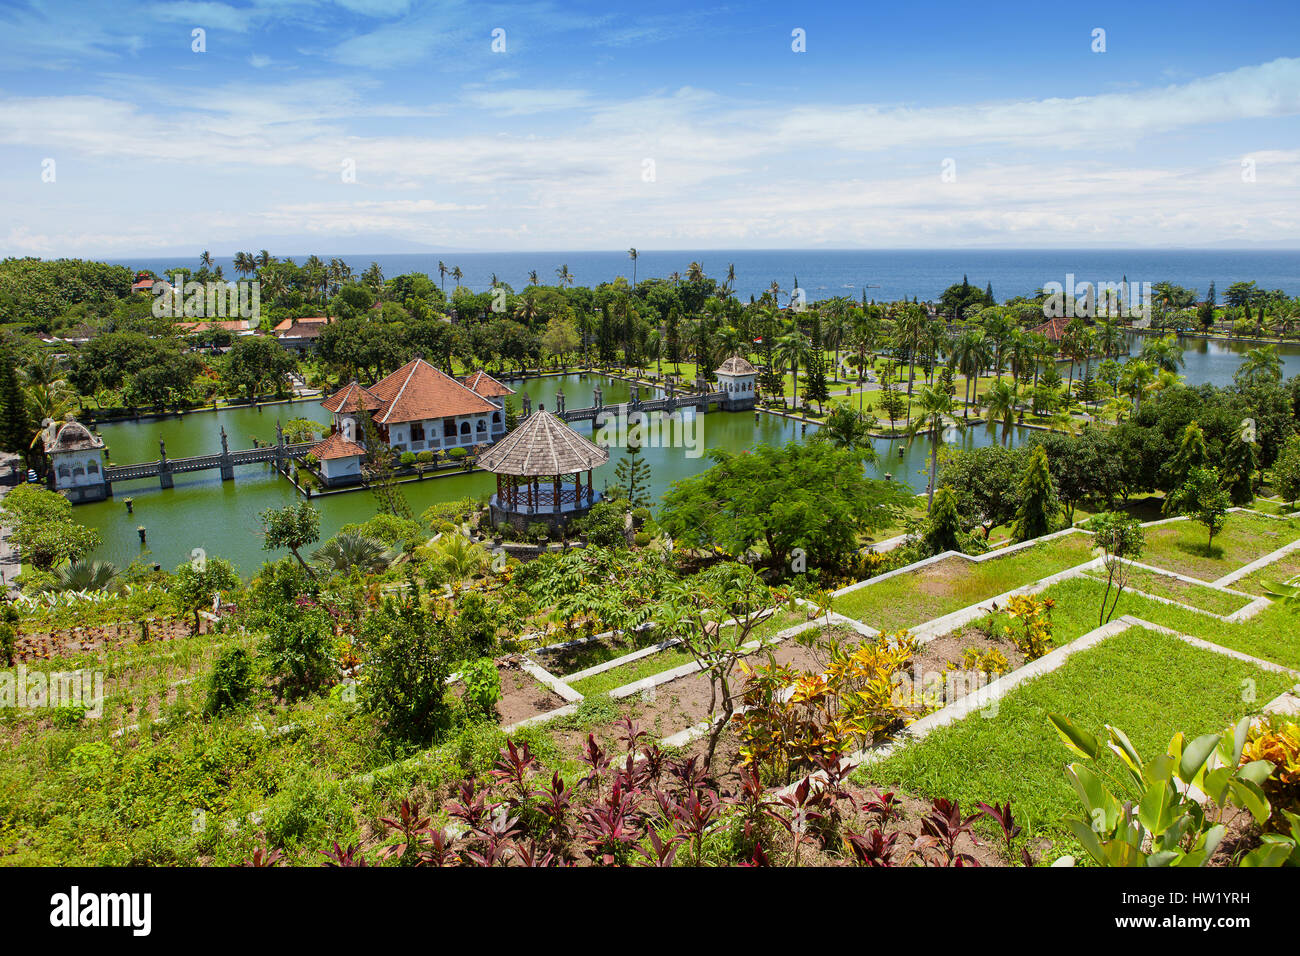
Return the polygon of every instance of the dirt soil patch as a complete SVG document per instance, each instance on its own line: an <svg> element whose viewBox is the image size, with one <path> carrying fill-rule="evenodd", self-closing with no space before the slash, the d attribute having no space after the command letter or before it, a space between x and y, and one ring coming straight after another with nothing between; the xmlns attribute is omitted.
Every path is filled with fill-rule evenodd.
<svg viewBox="0 0 1300 956"><path fill-rule="evenodd" d="M551 711L564 705L565 701L551 690L517 667L503 666L499 668L502 695L496 706L496 711L502 725L506 726Z"/></svg>

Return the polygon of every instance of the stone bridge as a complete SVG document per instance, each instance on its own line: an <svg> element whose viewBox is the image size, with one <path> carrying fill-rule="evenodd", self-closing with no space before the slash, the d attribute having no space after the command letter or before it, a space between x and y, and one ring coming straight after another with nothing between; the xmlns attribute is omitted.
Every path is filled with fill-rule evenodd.
<svg viewBox="0 0 1300 956"><path fill-rule="evenodd" d="M287 444L277 423L277 443L231 452L228 447L228 440L223 426L221 432L222 450L219 454L173 459L167 457L164 442L160 440L160 458L155 461L127 465L107 466L103 469L105 493L111 497L113 482L159 477L161 488L172 488L174 475L214 469L220 469L222 481L233 479L235 466L265 462L280 463L303 458L313 446L312 442Z"/></svg>

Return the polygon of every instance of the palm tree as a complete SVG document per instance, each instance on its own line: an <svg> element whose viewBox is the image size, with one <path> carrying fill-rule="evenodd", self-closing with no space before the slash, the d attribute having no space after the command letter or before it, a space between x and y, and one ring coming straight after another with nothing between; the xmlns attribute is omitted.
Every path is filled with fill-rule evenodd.
<svg viewBox="0 0 1300 956"><path fill-rule="evenodd" d="M798 408L798 373L800 362L806 362L811 353L811 344L807 337L798 329L797 322L792 319L783 335L778 338L776 345L778 354L791 365L793 374L793 394L794 408Z"/></svg>
<svg viewBox="0 0 1300 956"><path fill-rule="evenodd" d="M205 250L201 253L200 261L201 267L208 268L210 269L213 265L213 259L209 251Z"/></svg>
<svg viewBox="0 0 1300 956"><path fill-rule="evenodd" d="M978 382L981 369L987 364L989 351L984 330L977 328L969 328L959 336L954 345L953 353L958 369L966 378L965 404L963 418L968 417L973 395L976 410L978 414Z"/></svg>
<svg viewBox="0 0 1300 956"><path fill-rule="evenodd" d="M636 284L636 266L639 255L637 249L635 247L628 249L628 255L632 262L634 271L633 282L634 287Z"/></svg>
<svg viewBox="0 0 1300 956"><path fill-rule="evenodd" d="M848 406L838 405L833 407L825 422L814 435L814 440L826 441L838 448L855 449L865 453L868 461L874 461L876 456L871 433L873 427L877 424L874 416L868 417L855 413Z"/></svg>
<svg viewBox="0 0 1300 956"><path fill-rule="evenodd" d="M566 263L555 270L558 280L557 284L559 287L570 286L574 283L574 277Z"/></svg>
<svg viewBox="0 0 1300 956"><path fill-rule="evenodd" d="M1173 334L1157 338L1145 340L1140 355L1141 359L1152 366L1174 372L1184 365L1183 349L1178 345L1176 338Z"/></svg>
<svg viewBox="0 0 1300 956"><path fill-rule="evenodd" d="M1282 378L1282 363L1276 347L1271 345L1264 345L1247 351L1241 365L1235 373L1234 379L1247 387L1263 384L1280 382Z"/></svg>
<svg viewBox="0 0 1300 956"><path fill-rule="evenodd" d="M256 263L258 267L265 268L275 261L267 249L261 249L256 258Z"/></svg>
<svg viewBox="0 0 1300 956"><path fill-rule="evenodd" d="M438 270L440 277L441 288L445 299L445 278L449 270L443 261L439 259L438 266Z"/></svg>
<svg viewBox="0 0 1300 956"><path fill-rule="evenodd" d="M122 589L122 584L119 578L120 572L116 566L108 562L97 560L93 561L81 560L64 565L55 572L55 579L45 583L40 587L40 591L53 592L76 591L103 591L114 594Z"/></svg>
<svg viewBox="0 0 1300 956"><path fill-rule="evenodd" d="M455 533L445 535L438 543L437 553L434 559L436 565L446 572L451 580L454 590L458 590L461 582L483 568L489 561L486 552L463 535Z"/></svg>
<svg viewBox="0 0 1300 956"><path fill-rule="evenodd" d="M459 288L464 274L460 267L456 266L451 270L451 274L455 281L458 289Z"/></svg>
<svg viewBox="0 0 1300 956"><path fill-rule="evenodd" d="M332 573L348 573L354 568L366 573L376 573L386 570L393 562L394 556L388 547L379 539L362 533L341 532L318 549L312 555L313 560L325 570Z"/></svg>
<svg viewBox="0 0 1300 956"><path fill-rule="evenodd" d="M1009 442L1010 432L1015 423L1018 400L1017 387L1008 381L996 381L985 394L985 400L988 410L988 428L994 432L999 423L1003 426L1002 443L1005 447Z"/></svg>
<svg viewBox="0 0 1300 956"><path fill-rule="evenodd" d="M1122 368L1120 378L1120 389L1131 399L1135 413L1140 407L1141 398L1154 382L1156 377L1152 366L1145 361L1139 359L1126 362Z"/></svg>
<svg viewBox="0 0 1300 956"><path fill-rule="evenodd" d="M530 284L534 286L538 285L538 274L536 270L529 270L528 275Z"/></svg>
<svg viewBox="0 0 1300 956"><path fill-rule="evenodd" d="M245 276L256 268L252 255L245 252L236 252L233 258L233 264L235 269L243 276Z"/></svg>
<svg viewBox="0 0 1300 956"><path fill-rule="evenodd" d="M954 417L953 399L947 392L924 385L916 394L917 416L906 427L905 432L909 446L918 434L929 433L931 442L930 467L927 485L927 511L932 506L936 479L939 448L944 442L945 429L950 426L964 431L965 425Z"/></svg>

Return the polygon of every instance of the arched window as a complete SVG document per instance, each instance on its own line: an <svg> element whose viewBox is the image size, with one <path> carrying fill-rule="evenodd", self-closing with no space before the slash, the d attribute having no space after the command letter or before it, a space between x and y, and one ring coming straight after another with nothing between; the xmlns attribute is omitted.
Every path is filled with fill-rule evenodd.
<svg viewBox="0 0 1300 956"><path fill-rule="evenodd" d="M88 464L87 469L89 474L98 475L100 470L98 463L92 460Z"/></svg>
<svg viewBox="0 0 1300 956"><path fill-rule="evenodd" d="M462 436L466 436L470 434L470 426L468 422L462 422L460 428L460 433Z"/></svg>
<svg viewBox="0 0 1300 956"><path fill-rule="evenodd" d="M502 420L500 412L494 412L492 418L493 424L499 424Z"/></svg>
<svg viewBox="0 0 1300 956"><path fill-rule="evenodd" d="M63 462L58 469L58 476L61 478L67 478L71 477L71 470L67 464Z"/></svg>
<svg viewBox="0 0 1300 956"><path fill-rule="evenodd" d="M487 424L485 420L479 419L476 424L476 432L485 432L487 429Z"/></svg>
<svg viewBox="0 0 1300 956"><path fill-rule="evenodd" d="M456 436L457 432L455 421L451 419L446 419L444 422L444 427L443 431L444 437L453 438Z"/></svg>

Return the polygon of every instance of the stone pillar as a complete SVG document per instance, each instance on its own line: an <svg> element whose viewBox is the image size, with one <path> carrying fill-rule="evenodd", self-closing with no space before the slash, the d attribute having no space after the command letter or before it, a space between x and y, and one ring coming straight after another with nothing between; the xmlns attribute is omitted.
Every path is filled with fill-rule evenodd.
<svg viewBox="0 0 1300 956"><path fill-rule="evenodd" d="M557 391L556 400L556 410L558 417L563 419L565 416L566 404L566 399L562 388Z"/></svg>
<svg viewBox="0 0 1300 956"><path fill-rule="evenodd" d="M228 437L223 425L221 429L221 440L222 446L220 466L220 476L222 481L233 480L234 476L233 466L233 460L228 447Z"/></svg>
<svg viewBox="0 0 1300 956"><path fill-rule="evenodd" d="M160 453L159 468L160 486L164 489L171 489L174 485L174 481L166 455L164 441L160 438Z"/></svg>

